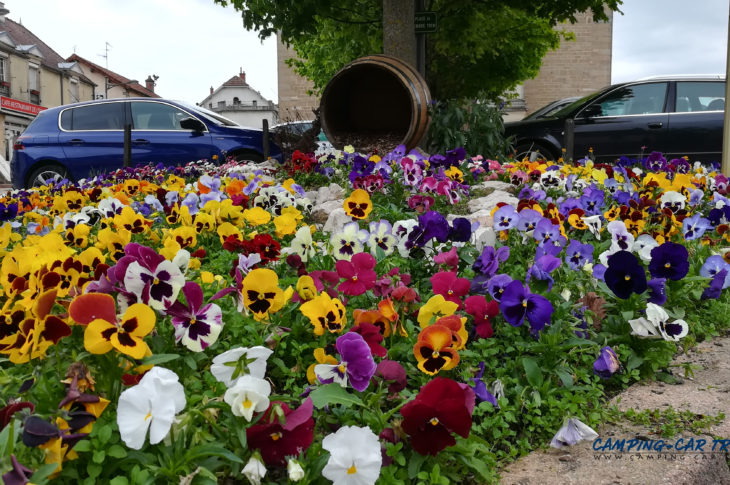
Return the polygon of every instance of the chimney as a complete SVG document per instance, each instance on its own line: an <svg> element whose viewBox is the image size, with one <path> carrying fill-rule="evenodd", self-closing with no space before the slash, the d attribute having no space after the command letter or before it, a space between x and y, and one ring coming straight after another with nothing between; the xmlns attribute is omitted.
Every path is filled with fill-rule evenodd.
<svg viewBox="0 0 730 485"><path fill-rule="evenodd" d="M5 23L5 17L9 12L10 11L6 8L5 8L4 4L5 3L0 1L0 21L1 23Z"/></svg>
<svg viewBox="0 0 730 485"><path fill-rule="evenodd" d="M246 75L242 68L239 68L239 77L244 81L242 82L246 83Z"/></svg>
<svg viewBox="0 0 730 485"><path fill-rule="evenodd" d="M210 90L210 91L211 96L214 92L214 89L211 85Z"/></svg>
<svg viewBox="0 0 730 485"><path fill-rule="evenodd" d="M145 83L146 89L154 93L155 81L152 77L153 76L148 76L148 77L145 81Z"/></svg>

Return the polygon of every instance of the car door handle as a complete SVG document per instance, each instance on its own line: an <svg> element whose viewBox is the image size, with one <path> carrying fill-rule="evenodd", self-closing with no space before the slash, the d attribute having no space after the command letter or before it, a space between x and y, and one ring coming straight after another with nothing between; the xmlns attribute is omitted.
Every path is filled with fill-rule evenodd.
<svg viewBox="0 0 730 485"><path fill-rule="evenodd" d="M653 129L655 129L662 128L663 124L662 122L650 122L652 123L648 123L648 128Z"/></svg>
<svg viewBox="0 0 730 485"><path fill-rule="evenodd" d="M80 139L72 139L67 142L71 145L82 145L84 142L84 140Z"/></svg>
<svg viewBox="0 0 730 485"><path fill-rule="evenodd" d="M146 145L150 143L149 140L145 139L135 139L133 142L133 144L138 145Z"/></svg>

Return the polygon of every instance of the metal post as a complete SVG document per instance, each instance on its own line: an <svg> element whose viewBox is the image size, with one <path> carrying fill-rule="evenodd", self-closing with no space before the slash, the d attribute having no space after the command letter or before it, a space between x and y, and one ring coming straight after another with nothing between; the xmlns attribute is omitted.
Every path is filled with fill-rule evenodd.
<svg viewBox="0 0 730 485"><path fill-rule="evenodd" d="M723 175L730 176L730 118L729 114L730 108L728 101L730 98L730 74L730 11L729 9L728 20L728 35L726 61L725 92L725 100L726 100L724 112L723 141L721 171Z"/></svg>
<svg viewBox="0 0 730 485"><path fill-rule="evenodd" d="M124 128L124 151L123 166L128 168L131 164L131 124L127 123Z"/></svg>
<svg viewBox="0 0 730 485"><path fill-rule="evenodd" d="M263 148L263 155L265 160L269 158L270 154L269 139L269 128L267 119L263 119L263 138L262 142Z"/></svg>
<svg viewBox="0 0 730 485"><path fill-rule="evenodd" d="M416 36L416 44L417 70L421 76L425 79L426 77L425 67L426 63L426 33L418 33ZM425 11L425 0L417 0L416 5L416 12L421 12Z"/></svg>
<svg viewBox="0 0 730 485"><path fill-rule="evenodd" d="M564 161L568 162L573 160L574 142L574 134L575 122L573 118L569 118L565 120L563 143L563 147L565 150Z"/></svg>

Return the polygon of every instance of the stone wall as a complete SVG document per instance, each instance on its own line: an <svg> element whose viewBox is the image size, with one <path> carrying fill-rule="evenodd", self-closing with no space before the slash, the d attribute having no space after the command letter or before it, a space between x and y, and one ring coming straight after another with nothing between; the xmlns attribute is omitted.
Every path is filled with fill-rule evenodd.
<svg viewBox="0 0 730 485"><path fill-rule="evenodd" d="M587 95L611 83L613 12L608 11L609 21L596 23L592 19L592 14L578 14L576 24L562 24L557 28L574 32L576 37L575 41L562 41L559 49L548 53L544 58L540 72L536 78L524 82L524 97L528 114L555 100L567 97Z"/></svg>
<svg viewBox="0 0 730 485"><path fill-rule="evenodd" d="M290 68L285 63L286 59L296 57L294 50L286 47L283 43L278 42L277 48L278 94L279 116L280 122L310 120L314 118L314 113L311 111L319 107L319 97L308 95L307 91L313 89L313 84L308 80L298 75Z"/></svg>

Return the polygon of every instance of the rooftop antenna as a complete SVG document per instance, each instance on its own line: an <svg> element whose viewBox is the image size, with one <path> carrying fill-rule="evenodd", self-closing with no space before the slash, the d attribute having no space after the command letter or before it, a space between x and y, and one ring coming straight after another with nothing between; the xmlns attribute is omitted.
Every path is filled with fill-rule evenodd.
<svg viewBox="0 0 730 485"><path fill-rule="evenodd" d="M105 53L103 54L98 54L98 56L103 57L105 60L105 66L108 70L108 56L109 48L113 46L107 42L105 42Z"/></svg>

